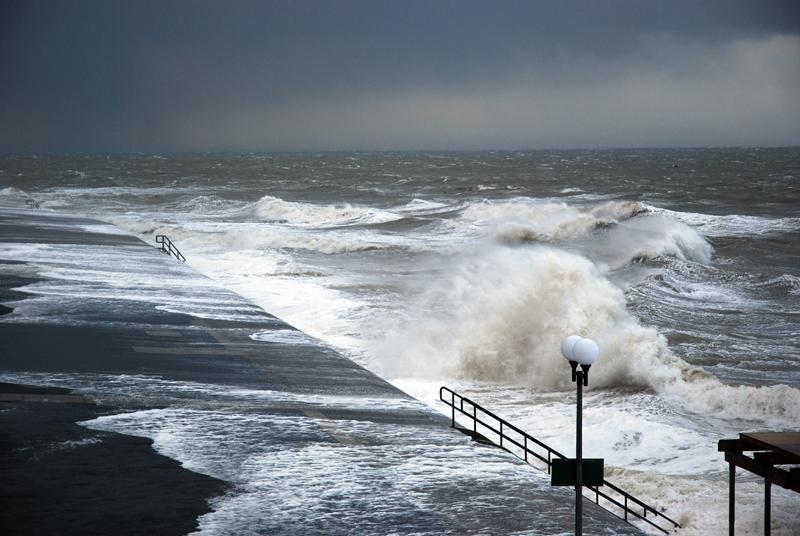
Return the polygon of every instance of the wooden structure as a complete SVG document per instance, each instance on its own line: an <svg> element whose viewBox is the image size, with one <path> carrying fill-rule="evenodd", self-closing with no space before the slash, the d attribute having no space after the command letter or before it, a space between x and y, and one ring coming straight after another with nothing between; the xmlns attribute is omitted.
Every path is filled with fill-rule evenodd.
<svg viewBox="0 0 800 536"><path fill-rule="evenodd" d="M765 478L764 513L764 535L769 536L770 532L771 488L772 483L800 494L800 432L764 432L760 433L741 433L739 439L719 440L718 450L725 453L725 459L729 464L729 536L734 536L735 512L735 468L739 467ZM745 455L752 452L751 456Z"/></svg>

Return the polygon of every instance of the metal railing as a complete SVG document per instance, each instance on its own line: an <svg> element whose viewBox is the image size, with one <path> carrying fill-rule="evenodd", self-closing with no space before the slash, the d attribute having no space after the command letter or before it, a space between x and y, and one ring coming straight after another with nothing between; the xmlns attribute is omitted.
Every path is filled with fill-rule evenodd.
<svg viewBox="0 0 800 536"><path fill-rule="evenodd" d="M166 235L156 235L155 240L157 244L160 244L160 248L163 253L169 254L173 256L181 262L186 262L186 258L184 256Z"/></svg>
<svg viewBox="0 0 800 536"><path fill-rule="evenodd" d="M462 396L443 385L439 391L441 401L451 407L451 425L456 428L456 411L472 420L472 429L461 427L462 431L471 435L475 439L485 439L500 447L528 463L534 458L546 464L547 473L550 474L553 458L566 458L566 456L466 397ZM681 528L680 524L656 509L604 479L603 486L617 496L612 496L598 486L584 486L594 494L595 503L625 520L630 521L629 516L639 519L666 534L673 529ZM499 445L480 432L489 430L499 437ZM661 519L672 525L669 529L655 523L651 518ZM601 497L608 503L622 510L622 516L600 501ZM522 453L516 452L508 445L516 446ZM508 431L514 431L517 437L508 436ZM485 428L479 430L479 424ZM445 392L450 394L445 398ZM488 418L493 422L487 422ZM648 512L652 517L648 518Z"/></svg>

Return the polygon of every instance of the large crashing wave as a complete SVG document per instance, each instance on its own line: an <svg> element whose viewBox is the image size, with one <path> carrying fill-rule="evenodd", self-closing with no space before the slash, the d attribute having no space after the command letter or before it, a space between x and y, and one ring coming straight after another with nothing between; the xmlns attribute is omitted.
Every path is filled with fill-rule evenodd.
<svg viewBox="0 0 800 536"><path fill-rule="evenodd" d="M453 270L449 278L426 295L413 319L398 330L376 353L388 357L384 365L387 373L396 377L412 375L431 378L452 377L523 384L542 389L567 389L570 380L560 349L562 337L574 333L595 338L601 346L601 360L592 370L592 386L599 387L633 385L652 389L663 396L675 399L692 411L715 414L723 417L760 420L779 428L795 424L800 411L800 392L785 385L758 388L726 386L702 369L691 365L672 354L665 339L653 328L643 326L627 311L624 293L615 286L587 258L546 246L515 248L496 246L468 259Z"/></svg>

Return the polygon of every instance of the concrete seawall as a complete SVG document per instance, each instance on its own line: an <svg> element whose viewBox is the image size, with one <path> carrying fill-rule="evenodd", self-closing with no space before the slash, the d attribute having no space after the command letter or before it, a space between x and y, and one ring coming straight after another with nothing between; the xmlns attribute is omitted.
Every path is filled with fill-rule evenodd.
<svg viewBox="0 0 800 536"><path fill-rule="evenodd" d="M449 420L348 359L142 241L101 222L5 204L0 206L0 302L10 312L0 315L0 382L69 388L50 401L0 396L4 416L46 421L58 412L61 421L74 417L62 408L89 400L103 404L91 414L74 414L75 420L88 420L69 452L86 448L114 448L116 434L147 437L160 453L181 462L183 468L166 466L163 456L137 460L136 470L160 475L135 484L139 492L119 498L121 511L138 511L139 526L108 523L113 513L102 499L109 493L108 464L93 474L85 458L78 464L51 448L53 460L60 460L85 499L78 505L51 501L46 494L20 496L7 480L0 487L3 497L12 497L27 517L2 516L2 533L52 532L53 520L63 520L67 533L88 533L101 526L122 533L184 533L196 521L203 534L564 534L573 531L573 491L549 487L548 477L500 450L479 445L449 426ZM586 534L636 534L640 531L587 500L584 504ZM163 495L165 486L186 491L185 502L172 507L174 522L148 515L147 497ZM45 434L24 444L14 443L13 449L47 449L68 439ZM40 466L22 456L20 479ZM198 476L200 484L180 474L188 469ZM209 508L196 507L197 497L209 500ZM126 457L119 458L118 472L126 472ZM74 485L64 476L60 486Z"/></svg>

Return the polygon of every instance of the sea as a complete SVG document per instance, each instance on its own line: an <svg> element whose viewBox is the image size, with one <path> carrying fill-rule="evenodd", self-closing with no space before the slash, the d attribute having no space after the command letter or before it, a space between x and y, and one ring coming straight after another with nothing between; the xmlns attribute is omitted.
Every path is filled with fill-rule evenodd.
<svg viewBox="0 0 800 536"><path fill-rule="evenodd" d="M665 149L259 154L28 155L0 157L0 196L32 198L42 210L92 216L152 243L157 233L169 236L193 268L347 356L440 412L448 411L437 399L442 384L472 399L566 454L575 452L575 388L559 344L572 333L597 340L601 352L584 393L583 455L605 459L607 477L682 523L680 534L723 534L727 529L727 467L716 443L744 431L800 430L800 148L734 148L726 149ZM763 480L742 471L737 477L737 534L762 534ZM773 485L773 534L800 534L800 496ZM253 449L258 435L246 433L247 422L230 422L230 433L242 435L230 448ZM221 319L237 312L205 303L191 314ZM75 376L61 382L90 391L98 380ZM164 450L178 459L192 454Z"/></svg>

